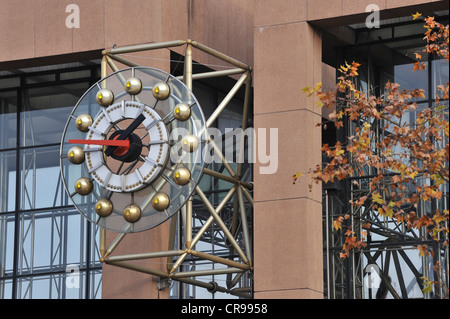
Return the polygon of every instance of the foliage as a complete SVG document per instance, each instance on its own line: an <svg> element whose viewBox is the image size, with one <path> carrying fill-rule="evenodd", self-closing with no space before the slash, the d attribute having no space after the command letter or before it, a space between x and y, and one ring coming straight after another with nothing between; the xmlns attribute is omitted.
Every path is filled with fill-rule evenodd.
<svg viewBox="0 0 450 319"><path fill-rule="evenodd" d="M354 134L345 141L339 141L333 146L326 144L322 148L329 161L318 166L310 173L312 182L323 183L351 179L356 184L360 183L356 177L367 176L367 172L375 172L369 179L368 190L364 195L349 202L354 208L369 207L380 215L412 229L423 229L432 239L441 240L447 238L442 244L448 245L448 227L449 211L439 208L429 214L420 214L418 208L420 203L440 200L443 196L442 185L449 183L449 131L448 112L449 84L437 86L438 92L434 98L434 106L420 109L415 100L425 98L425 91L421 89L405 90L395 83L387 83L383 95L378 97L357 89L355 84L360 64L356 62L339 66L340 76L333 91L322 92L320 83L313 88L302 89L305 93L318 99L317 104L334 110L330 117L334 122L335 129L342 129L346 121L355 125ZM415 13L413 19L423 19L424 23L426 44L423 52L414 53L415 60L413 71L420 72L426 68L426 64L421 61L422 55L433 54L448 61L449 27L436 22L433 17L423 18L420 13ZM345 227L345 242L342 247L341 258L347 257L352 249L359 249L366 246L365 234L357 234L355 230ZM344 221L352 216L348 215L338 217L333 223L335 230L342 229ZM426 244L417 246L420 255L431 254ZM416 114L415 123L405 119L412 111ZM293 177L295 183L303 174L298 172ZM427 292L430 288L429 281L424 280ZM363 225L363 231L370 229L370 225Z"/></svg>

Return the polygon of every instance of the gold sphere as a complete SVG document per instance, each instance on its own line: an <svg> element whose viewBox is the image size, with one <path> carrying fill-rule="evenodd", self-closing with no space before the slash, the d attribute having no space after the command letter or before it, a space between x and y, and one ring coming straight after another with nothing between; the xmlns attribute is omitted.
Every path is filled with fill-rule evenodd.
<svg viewBox="0 0 450 319"><path fill-rule="evenodd" d="M178 103L174 109L173 114L176 119L181 121L185 121L189 118L191 114L191 110L189 106L185 103Z"/></svg>
<svg viewBox="0 0 450 319"><path fill-rule="evenodd" d="M152 200L152 205L154 209L158 211L162 211L168 208L170 204L170 200L167 194L160 192L155 195Z"/></svg>
<svg viewBox="0 0 450 319"><path fill-rule="evenodd" d="M113 205L111 201L107 199L103 198L104 199L100 199L95 205L95 212L101 217L106 217L110 215L112 213L113 209Z"/></svg>
<svg viewBox="0 0 450 319"><path fill-rule="evenodd" d="M80 164L84 162L85 160L85 154L82 147L77 146L72 146L74 147L70 148L67 154L68 159L71 163L76 164Z"/></svg>
<svg viewBox="0 0 450 319"><path fill-rule="evenodd" d="M181 185L186 185L189 181L191 177L191 173L190 172L187 168L183 167L179 167L174 171L173 178L176 184Z"/></svg>
<svg viewBox="0 0 450 319"><path fill-rule="evenodd" d="M80 114L76 119L76 126L80 131L85 132L89 131L89 127L92 125L93 121L92 117L88 114Z"/></svg>
<svg viewBox="0 0 450 319"><path fill-rule="evenodd" d="M181 146L184 151L189 152L194 152L198 147L199 142L198 141L197 137L194 135L189 134L189 135L184 136L181 141Z"/></svg>
<svg viewBox="0 0 450 319"><path fill-rule="evenodd" d="M79 178L75 183L75 190L78 194L83 195L87 195L92 191L93 187L93 185L90 179L88 178L82 177L84 178Z"/></svg>
<svg viewBox="0 0 450 319"><path fill-rule="evenodd" d="M128 222L133 223L137 222L141 217L141 210L139 206L133 204L128 206L124 209L123 215L124 219Z"/></svg>
<svg viewBox="0 0 450 319"><path fill-rule="evenodd" d="M170 95L170 87L167 83L163 82L159 82L161 83L157 83L153 88L152 92L154 97L159 100L163 100L167 99Z"/></svg>
<svg viewBox="0 0 450 319"><path fill-rule="evenodd" d="M135 95L139 94L141 92L142 88L142 84L141 80L135 77L132 77L128 79L125 84L125 90L128 94Z"/></svg>
<svg viewBox="0 0 450 319"><path fill-rule="evenodd" d="M108 89L102 89L97 93L96 98L98 104L105 107L110 105L113 103L114 99L114 95L112 91Z"/></svg>

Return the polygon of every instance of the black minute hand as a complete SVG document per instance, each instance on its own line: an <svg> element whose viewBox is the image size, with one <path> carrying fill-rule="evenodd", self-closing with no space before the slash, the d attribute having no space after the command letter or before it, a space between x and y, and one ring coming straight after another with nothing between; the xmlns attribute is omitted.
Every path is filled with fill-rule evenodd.
<svg viewBox="0 0 450 319"><path fill-rule="evenodd" d="M146 118L143 114L141 114L124 130L123 130L117 138L117 140L125 140ZM105 151L105 155L109 156L116 150L117 146L109 146Z"/></svg>

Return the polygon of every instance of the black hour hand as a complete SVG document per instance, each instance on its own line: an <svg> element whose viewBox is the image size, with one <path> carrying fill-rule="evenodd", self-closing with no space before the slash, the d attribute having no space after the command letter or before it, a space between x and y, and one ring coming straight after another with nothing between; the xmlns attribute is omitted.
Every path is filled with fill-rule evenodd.
<svg viewBox="0 0 450 319"><path fill-rule="evenodd" d="M139 127L139 125L147 118L142 114L140 114L126 129L121 131L121 132L117 138L117 140L124 140L128 138L133 132L133 131ZM105 155L110 156L111 156L113 152L117 149L117 146L109 146L105 151Z"/></svg>

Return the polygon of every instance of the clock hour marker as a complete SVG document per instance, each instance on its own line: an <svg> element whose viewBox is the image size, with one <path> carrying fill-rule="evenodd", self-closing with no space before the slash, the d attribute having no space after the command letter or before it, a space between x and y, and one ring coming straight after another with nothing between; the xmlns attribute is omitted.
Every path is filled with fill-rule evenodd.
<svg viewBox="0 0 450 319"><path fill-rule="evenodd" d="M97 170L104 165L103 164L102 162L101 162L99 162L95 164L95 166L90 167L89 172L90 174Z"/></svg>
<svg viewBox="0 0 450 319"><path fill-rule="evenodd" d="M153 126L159 122L159 119L156 119L154 120L145 126L146 131L147 130L150 130Z"/></svg>
<svg viewBox="0 0 450 319"><path fill-rule="evenodd" d="M87 195L92 191L93 187L93 185L90 179L83 177L84 178L79 178L75 183L75 192L81 195Z"/></svg>
<svg viewBox="0 0 450 319"><path fill-rule="evenodd" d="M191 173L190 172L187 168L183 167L178 167L173 173L173 179L177 185L186 185L189 181L191 177Z"/></svg>
<svg viewBox="0 0 450 319"><path fill-rule="evenodd" d="M114 95L112 91L108 89L102 89L97 93L96 97L97 103L101 106L107 107L108 106L113 103L114 99Z"/></svg>
<svg viewBox="0 0 450 319"><path fill-rule="evenodd" d="M75 120L75 124L78 130L82 131L80 132L85 132L89 131L89 127L92 125L93 121L92 117L88 114L80 114Z"/></svg>
<svg viewBox="0 0 450 319"><path fill-rule="evenodd" d="M189 134L182 138L181 143L181 148L187 152L194 152L198 147L198 143L199 145L198 139L195 135Z"/></svg>
<svg viewBox="0 0 450 319"><path fill-rule="evenodd" d="M105 136L105 134L94 127L90 126L89 129L91 131L96 134L100 135L101 136Z"/></svg>
<svg viewBox="0 0 450 319"><path fill-rule="evenodd" d="M138 221L141 217L141 211L140 207L134 204L128 206L124 209L123 214L124 219L130 223L134 223Z"/></svg>
<svg viewBox="0 0 450 319"><path fill-rule="evenodd" d="M147 144L150 146L150 145L154 145L166 143L166 141L162 140L154 140L156 141L151 141Z"/></svg>
<svg viewBox="0 0 450 319"><path fill-rule="evenodd" d="M136 95L140 93L142 89L142 84L141 80L135 77L132 77L128 79L125 84L125 90L128 94L132 95Z"/></svg>
<svg viewBox="0 0 450 319"><path fill-rule="evenodd" d="M96 203L94 208L96 213L101 217L106 217L108 216L112 213L113 209L113 205L111 201L105 198L104 198L102 199L101 199Z"/></svg>
<svg viewBox="0 0 450 319"><path fill-rule="evenodd" d="M96 152L103 151L103 147L86 147L82 149L84 150L82 151L87 152Z"/></svg>
<svg viewBox="0 0 450 319"><path fill-rule="evenodd" d="M184 103L181 103L177 104L173 111L173 117L180 121L184 121L188 120L191 114L191 110L188 104Z"/></svg>
<svg viewBox="0 0 450 319"><path fill-rule="evenodd" d="M113 122L109 114L105 109L101 109L103 114L109 123L113 123Z"/></svg>
<svg viewBox="0 0 450 319"><path fill-rule="evenodd" d="M70 148L67 154L67 156L70 162L74 164L79 164L83 163L85 159L85 155L83 150L82 148L78 146L73 146L75 147Z"/></svg>
<svg viewBox="0 0 450 319"><path fill-rule="evenodd" d="M163 193L164 192L160 192L156 194L155 194L153 198L152 199L152 205L154 209L158 211L162 211L168 208L170 204L170 200L167 194Z"/></svg>
<svg viewBox="0 0 450 319"><path fill-rule="evenodd" d="M152 90L153 96L158 100L163 100L167 99L170 95L170 87L167 83L163 82L160 82L155 85Z"/></svg>
<svg viewBox="0 0 450 319"><path fill-rule="evenodd" d="M108 170L108 171L104 179L102 186L105 187L107 186L112 176L112 172Z"/></svg>
<svg viewBox="0 0 450 319"><path fill-rule="evenodd" d="M151 164L156 166L160 166L162 164L160 164L151 158L147 156L146 158L145 156L145 161Z"/></svg>

